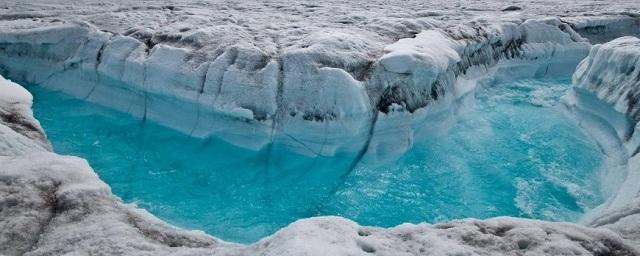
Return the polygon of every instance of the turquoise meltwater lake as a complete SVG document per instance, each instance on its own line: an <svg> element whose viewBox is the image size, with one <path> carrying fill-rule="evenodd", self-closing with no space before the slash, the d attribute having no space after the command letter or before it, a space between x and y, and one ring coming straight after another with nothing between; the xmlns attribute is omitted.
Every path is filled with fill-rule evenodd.
<svg viewBox="0 0 640 256"><path fill-rule="evenodd" d="M383 163L358 163L353 171L349 172L356 154L342 154L330 157L312 157L295 153L276 145L268 152L243 149L214 138L193 138L165 127L34 85L27 87L34 96L34 113L44 127L56 153L85 157L98 174L123 201L136 204L171 224L188 229L199 229L228 241L250 243L268 235L298 219L315 216L336 215L350 218L362 224L388 227L407 222L437 222L469 217L485 218L503 215L548 220L574 221L586 211L604 202L600 190L601 170L604 156L595 143L563 109L560 99L571 87L570 81L554 80L520 80L476 89L474 103L457 116L454 126L435 137L423 138L397 160Z"/></svg>

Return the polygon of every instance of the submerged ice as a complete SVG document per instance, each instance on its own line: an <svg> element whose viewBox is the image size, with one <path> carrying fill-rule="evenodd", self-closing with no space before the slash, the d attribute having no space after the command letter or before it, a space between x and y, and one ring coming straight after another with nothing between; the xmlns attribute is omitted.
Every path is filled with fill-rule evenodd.
<svg viewBox="0 0 640 256"><path fill-rule="evenodd" d="M441 132L423 138L398 159L386 162L366 161L377 158L364 156L354 167L355 154L340 154L330 157L304 155L292 152L290 148L276 145L268 150L254 151L238 147L215 138L199 139L95 105L35 86L28 87L36 97L34 108L57 152L75 155L88 159L99 175L125 201L135 203L169 222L183 227L203 229L219 237L233 241L251 242L270 234L297 219L326 215L344 216L363 224L389 227L408 222L438 222L469 217L484 218L504 215L549 220L574 221L584 212L602 203L598 175L602 156L595 144L564 111L559 99L571 87L568 81L526 79L482 87L468 99L465 108Z"/></svg>

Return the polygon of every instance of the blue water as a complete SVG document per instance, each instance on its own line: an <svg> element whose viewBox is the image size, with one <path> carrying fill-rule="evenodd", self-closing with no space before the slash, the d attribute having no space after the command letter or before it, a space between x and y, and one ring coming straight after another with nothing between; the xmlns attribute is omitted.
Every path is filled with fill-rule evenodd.
<svg viewBox="0 0 640 256"><path fill-rule="evenodd" d="M395 162L377 165L361 163L344 179L339 178L347 171L355 155L313 158L289 152L284 147L274 147L270 153L266 151L257 152L239 148L214 138L196 139L149 122L144 122L121 113L36 86L27 86L34 96L34 111L58 153L81 156L87 159L102 179L112 187L113 192L127 202L133 202L172 224L185 228L200 229L224 239L239 242L255 241L300 218L322 215L339 215L353 219L364 225L394 226L406 222L435 222L468 217L482 218L505 215L550 220L574 221L586 210L602 202L598 174L603 156L594 143L562 110L558 100L570 86L568 81L524 80L477 89L475 104L458 116L454 126L438 136L425 138Z"/></svg>

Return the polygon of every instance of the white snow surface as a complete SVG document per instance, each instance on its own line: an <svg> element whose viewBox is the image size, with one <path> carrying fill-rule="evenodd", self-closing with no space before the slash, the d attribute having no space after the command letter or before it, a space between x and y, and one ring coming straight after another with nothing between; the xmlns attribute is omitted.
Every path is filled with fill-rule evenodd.
<svg viewBox="0 0 640 256"><path fill-rule="evenodd" d="M567 104L613 128L621 145L632 157L621 160L626 181L604 207L587 215L582 224L556 223L505 217L483 220L469 219L439 224L405 224L392 228L364 227L341 217L321 217L298 220L274 234L248 246L227 243L198 231L186 231L170 226L145 211L118 200L84 160L52 153L44 132L30 112L32 96L16 84L0 77L0 255L118 254L123 255L583 255L640 255L640 196L638 192L640 158L635 153L640 139L627 124L637 124L640 63L637 39L629 37L591 48L591 43L605 42L621 35L637 35L640 28L638 16L640 2L620 1L567 1L560 5L555 1L457 1L327 1L323 2L245 1L0 1L0 72L14 79L44 86L164 124L194 136L216 136L245 147L258 149L273 143L288 144L310 154L331 155L341 150L374 152L363 157L391 158L404 152L419 135L426 120L455 112L456 101L468 94L478 81L568 75L585 56L574 76L578 96L583 91L592 98L577 96ZM520 6L522 10L501 12L510 5Z"/></svg>

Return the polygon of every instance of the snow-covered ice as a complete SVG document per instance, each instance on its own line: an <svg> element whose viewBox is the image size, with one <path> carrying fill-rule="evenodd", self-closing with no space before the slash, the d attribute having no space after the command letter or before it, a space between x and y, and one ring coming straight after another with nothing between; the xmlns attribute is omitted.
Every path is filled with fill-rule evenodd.
<svg viewBox="0 0 640 256"><path fill-rule="evenodd" d="M10 78L48 87L177 129L192 136L217 136L239 146L258 149L281 143L308 154L331 155L341 151L360 152L362 157L375 157L377 162L403 154L424 129L415 129L432 119L453 115L460 101L479 83L517 78L574 75L575 90L565 98L567 107L602 139L609 128L618 136L606 149L623 149L629 158L613 160L623 183L611 185L611 197L604 205L587 214L581 224L557 223L504 217L486 220L464 220L440 224L406 224L391 228L364 227L340 217L322 217L299 220L271 236L247 246L227 243L198 231L184 231L160 221L143 210L119 201L83 159L53 154L44 132L31 113L31 95L15 83L0 78L0 253L11 255L60 255L65 253L206 255L364 255L372 253L384 255L589 255L640 255L640 168L638 125L640 110L640 40L627 36L602 45L591 46L622 36L640 35L639 2L568 1L559 6L555 1L539 1L534 3L487 1L436 2L412 1L365 1L290 2L268 1L248 2L236 1L82 1L29 1L0 1L0 72Z"/></svg>

